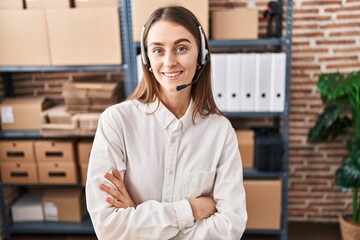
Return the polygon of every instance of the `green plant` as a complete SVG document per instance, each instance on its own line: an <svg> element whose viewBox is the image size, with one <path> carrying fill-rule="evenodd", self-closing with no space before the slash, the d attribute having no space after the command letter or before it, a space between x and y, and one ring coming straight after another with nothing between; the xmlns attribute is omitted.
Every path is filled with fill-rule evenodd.
<svg viewBox="0 0 360 240"><path fill-rule="evenodd" d="M360 71L354 71L345 77L339 73L334 73L322 74L319 78L317 87L324 105L324 109L318 118L313 128L309 132L308 137L309 141L320 142L330 141L341 135L345 135L348 141L347 148L347 155L344 157L340 166L336 172L336 185L343 191L352 190L352 215L354 223L360 223L360 199L358 199L360 183Z"/></svg>

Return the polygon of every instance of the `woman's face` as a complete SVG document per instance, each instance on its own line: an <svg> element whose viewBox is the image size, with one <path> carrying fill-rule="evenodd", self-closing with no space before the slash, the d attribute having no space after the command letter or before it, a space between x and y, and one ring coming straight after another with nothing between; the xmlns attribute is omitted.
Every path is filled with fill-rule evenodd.
<svg viewBox="0 0 360 240"><path fill-rule="evenodd" d="M190 83L194 76L197 66L198 49L195 38L185 27L168 21L159 21L154 23L149 30L147 37L147 52L154 75L161 87L161 91L164 93L171 92L176 92L176 86ZM190 85L187 89L181 90L181 92L186 92L190 93Z"/></svg>

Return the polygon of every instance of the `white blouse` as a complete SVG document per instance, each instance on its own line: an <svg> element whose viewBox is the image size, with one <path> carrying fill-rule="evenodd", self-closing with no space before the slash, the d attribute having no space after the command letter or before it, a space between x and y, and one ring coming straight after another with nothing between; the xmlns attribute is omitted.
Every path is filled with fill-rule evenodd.
<svg viewBox="0 0 360 240"><path fill-rule="evenodd" d="M181 119L177 119L163 104L158 105L158 101L148 104L143 104L137 101L127 101L113 106L104 111L100 118L90 157L87 176L86 191L87 207L97 236L99 240L134 239L240 239L245 229L247 218L242 166L235 132L230 123L225 117L213 114L205 118L197 116L193 125L192 118L193 102L191 101L186 113ZM127 189L137 208L117 209L106 202L107 193L100 190L99 185L103 183L113 186L104 176L105 172L110 172L114 168L120 171ZM195 198L200 196L212 196L216 202L217 212L212 216L201 221L194 222L192 211L188 199Z"/></svg>

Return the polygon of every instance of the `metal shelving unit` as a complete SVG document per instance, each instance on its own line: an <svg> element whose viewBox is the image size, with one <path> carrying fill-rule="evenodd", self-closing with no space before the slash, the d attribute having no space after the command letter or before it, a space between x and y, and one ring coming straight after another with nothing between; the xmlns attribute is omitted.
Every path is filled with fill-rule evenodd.
<svg viewBox="0 0 360 240"><path fill-rule="evenodd" d="M129 0L118 0L119 4L119 18L121 29L122 59L122 65L100 65L78 66L0 66L0 73L2 73L5 85L5 97L15 97L12 80L12 72L42 72L65 71L116 71L121 70L125 73L124 87L125 95L128 96L134 89L133 80L133 69L129 68L132 63L134 57L132 51L132 37L131 22L129 23L128 19L131 19L129 4ZM52 222L27 222L15 223L8 219L6 210L9 206L5 205L4 186L23 187L30 187L35 185L4 184L0 183L0 202L3 231L3 235L1 239L8 240L12 234L94 234L94 230L89 216L80 223ZM44 138L39 131L0 131L0 139L35 139ZM50 185L59 188L67 185ZM70 187L82 187L80 184ZM72 138L72 136L67 136L62 138ZM45 185L36 185L40 187L45 187ZM74 136L76 139L80 136ZM79 137L86 138L90 136ZM57 137L48 137L51 138L59 138Z"/></svg>
<svg viewBox="0 0 360 240"><path fill-rule="evenodd" d="M281 228L280 230L246 230L245 235L275 236L281 240L288 240L287 208L288 202L287 198L288 196L288 169L289 135L289 130L290 94L291 72L291 56L292 34L292 28L293 0L286 1L286 6L284 6L284 0L278 0L279 4L286 9L285 22L285 36L281 38L275 38L251 40L209 40L210 49L224 48L229 49L233 47L236 48L242 47L247 48L268 47L272 47L278 51L283 50L286 54L286 77L285 100L284 112L224 112L225 116L231 119L239 117L244 118L257 117L261 118L268 117L272 117L274 120L274 127L279 129L279 122L281 118L283 123L282 128L283 132L284 146L285 151L282 171L276 172L262 172L255 169L244 169L244 179L268 179L280 179L282 182L282 197ZM134 42L134 54L139 53L140 44L139 42ZM134 80L134 85L137 85L137 79L135 76ZM137 71L135 71L134 76L136 75ZM136 61L133 65L136 66Z"/></svg>
<svg viewBox="0 0 360 240"><path fill-rule="evenodd" d="M285 110L282 112L228 112L224 115L230 118L243 117L273 117L276 126L281 118L283 122L283 136L285 144L285 153L283 166L283 170L279 172L261 172L254 169L245 169L243 173L245 179L282 179L282 205L281 230L246 230L244 234L264 236L266 235L277 236L282 240L287 240L288 229L287 222L288 162L289 123L290 101L291 63L292 25L293 0L288 0L286 3L286 14L285 19L286 25L285 32L285 36L282 38L251 40L210 40L210 48L251 46L252 47L283 47L286 54L286 71ZM119 7L123 56L123 64L118 66L69 66L43 67L34 66L24 67L20 66L16 67L0 67L0 72L3 72L6 85L7 96L13 95L13 91L11 77L11 72L54 71L93 70L124 70L125 76L125 94L128 96L135 88L137 84L136 57L140 44L132 40L131 0L119 0ZM4 230L4 240L10 239L10 234L61 234L65 232L72 234L95 234L89 217L80 223L34 222L18 223L14 223L7 219L6 213L3 210L1 213ZM39 132L12 132L0 131L0 139L9 138L44 138ZM0 206L2 210L6 208L3 189L4 185L0 183ZM277 0L282 6L284 0Z"/></svg>

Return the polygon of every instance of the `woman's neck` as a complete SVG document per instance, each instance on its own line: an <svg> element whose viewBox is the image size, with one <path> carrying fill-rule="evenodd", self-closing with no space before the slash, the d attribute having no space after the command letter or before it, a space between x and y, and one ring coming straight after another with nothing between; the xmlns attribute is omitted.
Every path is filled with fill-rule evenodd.
<svg viewBox="0 0 360 240"><path fill-rule="evenodd" d="M172 94L171 96L167 95L163 95L161 99L162 103L179 119L184 116L190 103L191 98L190 95L191 94Z"/></svg>

